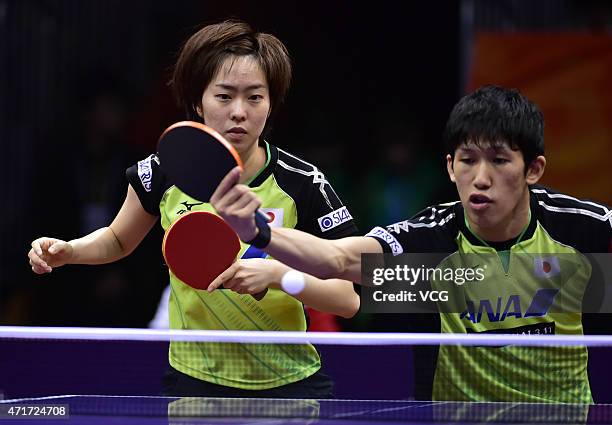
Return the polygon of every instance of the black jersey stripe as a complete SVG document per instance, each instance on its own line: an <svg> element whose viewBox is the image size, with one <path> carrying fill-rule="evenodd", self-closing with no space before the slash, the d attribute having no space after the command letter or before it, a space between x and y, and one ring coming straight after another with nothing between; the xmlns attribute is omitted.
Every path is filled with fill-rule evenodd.
<svg viewBox="0 0 612 425"><path fill-rule="evenodd" d="M333 209L333 207L325 190L326 185L333 193L337 198L337 195L325 177L323 173L319 171L316 167L309 171L300 169L289 165L280 159L277 162L277 164L285 169L285 170L303 175L305 176L312 177L312 183L316 185L317 183L319 186L319 190L321 194L330 208Z"/></svg>
<svg viewBox="0 0 612 425"><path fill-rule="evenodd" d="M277 147L279 153L294 160L298 163L299 163L299 165L295 163L291 164L294 168L299 168L300 166L309 167L308 169L303 169L303 171L312 171L317 170L317 167L310 163L294 155L287 152L282 149ZM293 161L289 160L289 162L295 162ZM284 158L282 159L286 159L288 158ZM279 157L281 156L280 154Z"/></svg>
<svg viewBox="0 0 612 425"><path fill-rule="evenodd" d="M590 210L578 208L559 207L546 204L544 201L538 201L539 205L549 211L554 212L561 213L578 214L591 217L604 222L609 221L612 227L612 211L609 211L605 214L598 214Z"/></svg>
<svg viewBox="0 0 612 425"><path fill-rule="evenodd" d="M449 222L450 220L454 219L456 215L452 213L445 217L440 220L438 216L436 220L427 223L421 222L415 222L411 220L407 220L402 222L394 223L386 228L392 230L396 233L398 233L402 230L405 231L409 231L409 228L432 228L438 226L443 226Z"/></svg>
<svg viewBox="0 0 612 425"><path fill-rule="evenodd" d="M542 188L532 188L531 191L536 194L546 195L551 201L549 204L556 202L555 201L559 203L558 207L563 208L568 208L585 209L600 215L605 216L610 213L610 209L606 206L592 201L579 199L565 194L552 192ZM555 206L554 204L549 206Z"/></svg>

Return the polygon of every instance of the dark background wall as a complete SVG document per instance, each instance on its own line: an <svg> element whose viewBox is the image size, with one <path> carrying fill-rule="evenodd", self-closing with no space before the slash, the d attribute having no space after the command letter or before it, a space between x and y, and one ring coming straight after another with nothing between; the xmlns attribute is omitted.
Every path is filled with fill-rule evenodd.
<svg viewBox="0 0 612 425"><path fill-rule="evenodd" d="M113 266L62 268L45 277L32 276L25 257L30 241L41 234L70 239L110 222L125 196L124 169L156 148L157 137L166 126L182 118L166 85L175 56L185 38L202 25L231 17L245 20L261 31L274 33L287 44L294 63L294 83L269 140L316 163L329 177L353 211L364 232L372 222L389 222L384 210L361 200L364 186L371 187L366 170L379 168L396 149L398 173L406 176L414 171L403 162L418 163L418 155L438 158L436 166L442 165L439 137L445 117L459 93L458 68L459 23L457 2L389 3L377 9L347 1L323 2L207 2L89 1L0 1L0 59L2 66L0 105L1 142L6 157L0 282L3 321L12 324L146 326L166 279L159 248L161 233L157 228L131 257ZM398 209L412 213L423 206L425 199L414 205L408 200ZM417 190L429 193L430 184Z"/></svg>

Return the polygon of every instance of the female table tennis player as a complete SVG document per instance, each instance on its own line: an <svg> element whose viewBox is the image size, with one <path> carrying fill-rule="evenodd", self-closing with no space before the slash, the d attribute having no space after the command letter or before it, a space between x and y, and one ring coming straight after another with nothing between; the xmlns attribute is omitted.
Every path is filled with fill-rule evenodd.
<svg viewBox="0 0 612 425"><path fill-rule="evenodd" d="M285 46L273 35L254 32L248 24L239 22L224 22L204 27L189 38L180 52L171 82L178 102L186 110L188 119L205 123L223 135L238 152L244 165L240 181L259 194L262 202L259 208L271 218L270 225L297 228L324 238L338 238L354 234L356 230L352 218L322 173L314 166L266 142L261 136L269 126L288 89L291 76L291 65ZM241 243L239 271L248 284L223 291L196 291L170 274L171 294L169 304L169 327L176 329L265 330L307 330L304 304L316 309L347 317L353 316L359 308L359 300L351 282L339 280L321 280L306 274L304 290L292 296L280 289L280 281L289 269L248 244ZM321 363L317 351L310 345L211 344L171 342L169 353L169 369L164 382L163 394L178 396L209 396L327 398L332 397L332 382L320 371ZM214 211L210 204L193 199L171 184L161 170L157 156L154 154L127 169L128 189L124 204L111 224L88 235L68 242L46 236L35 240L29 253L30 263L35 273L46 273L65 264L100 264L115 261L131 253L159 219L165 230L186 211ZM259 292L266 288L271 288L261 302L239 292ZM336 214L337 220L324 220Z"/></svg>

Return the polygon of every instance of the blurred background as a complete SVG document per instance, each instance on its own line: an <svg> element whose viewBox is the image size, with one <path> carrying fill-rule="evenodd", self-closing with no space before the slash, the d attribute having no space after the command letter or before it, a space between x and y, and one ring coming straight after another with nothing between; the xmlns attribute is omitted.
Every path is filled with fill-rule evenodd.
<svg viewBox="0 0 612 425"><path fill-rule="evenodd" d="M162 228L158 225L131 256L110 266L66 266L44 276L34 276L27 262L30 241L42 235L72 239L110 223L126 195L125 169L155 150L158 136L168 125L183 118L166 85L181 42L203 25L230 18L244 19L260 31L273 33L287 45L294 63L294 83L268 140L320 166L356 219L361 232L408 217L431 203L458 199L446 175L441 135L450 109L461 96L486 82L517 88L541 106L545 116L548 165L544 184L574 195L612 204L608 161L612 150L612 6L607 1L531 0L466 0L362 3L345 0L297 2L249 1L0 0L0 141L5 162L1 172L4 183L0 246L0 325L146 327L154 315L162 291L168 281L161 253ZM362 314L337 323L344 330L404 330L399 315L371 317Z"/></svg>

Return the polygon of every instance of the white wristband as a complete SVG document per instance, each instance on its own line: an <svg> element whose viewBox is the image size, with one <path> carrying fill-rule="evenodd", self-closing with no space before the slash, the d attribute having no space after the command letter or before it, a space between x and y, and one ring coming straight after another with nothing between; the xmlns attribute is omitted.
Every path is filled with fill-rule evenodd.
<svg viewBox="0 0 612 425"><path fill-rule="evenodd" d="M281 280L281 287L283 291L291 295L296 295L302 292L305 286L305 279L303 273L295 270L290 270L284 274Z"/></svg>

